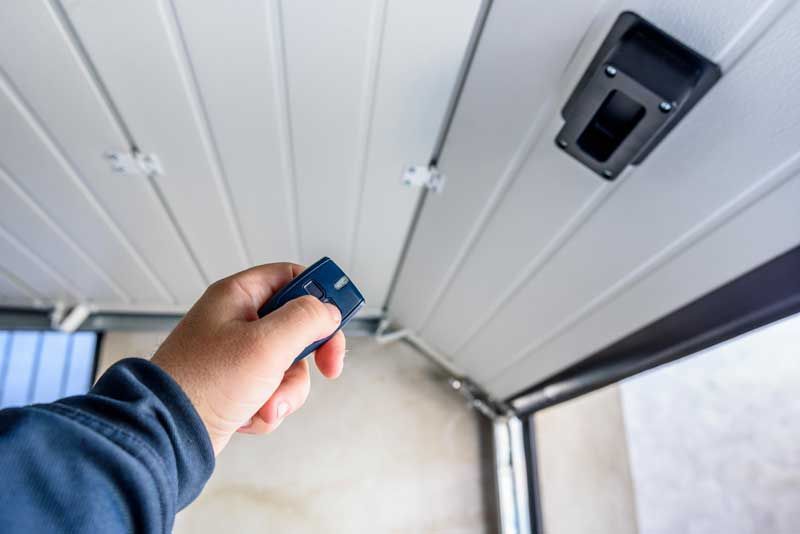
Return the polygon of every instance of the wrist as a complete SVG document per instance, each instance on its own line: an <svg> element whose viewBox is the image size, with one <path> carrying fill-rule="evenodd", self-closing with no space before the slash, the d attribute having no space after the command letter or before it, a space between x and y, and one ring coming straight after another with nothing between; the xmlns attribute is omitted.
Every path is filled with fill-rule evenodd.
<svg viewBox="0 0 800 534"><path fill-rule="evenodd" d="M197 414L210 441L216 457L228 443L231 434L220 423L218 418L203 392L203 390L183 367L162 354L156 353L150 361L172 378L189 401Z"/></svg>

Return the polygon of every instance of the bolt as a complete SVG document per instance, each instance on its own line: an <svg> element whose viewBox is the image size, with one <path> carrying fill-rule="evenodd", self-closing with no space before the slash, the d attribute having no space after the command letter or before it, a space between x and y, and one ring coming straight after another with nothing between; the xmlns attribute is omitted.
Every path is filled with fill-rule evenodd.
<svg viewBox="0 0 800 534"><path fill-rule="evenodd" d="M559 138L557 141L557 145L561 148L563 149L567 148L568 144L566 140Z"/></svg>
<svg viewBox="0 0 800 534"><path fill-rule="evenodd" d="M662 101L659 105L659 110L664 113L666 113L670 112L673 108L673 104L669 102L665 101Z"/></svg>
<svg viewBox="0 0 800 534"><path fill-rule="evenodd" d="M613 173L611 170L607 169L603 171L602 174L604 177L609 178L613 177Z"/></svg>
<svg viewBox="0 0 800 534"><path fill-rule="evenodd" d="M450 382L450 386L455 390L460 390L462 387L462 382L457 379L453 378L448 382Z"/></svg>
<svg viewBox="0 0 800 534"><path fill-rule="evenodd" d="M605 73L608 77L612 78L616 76L617 72L617 68L611 65L607 65L605 68Z"/></svg>

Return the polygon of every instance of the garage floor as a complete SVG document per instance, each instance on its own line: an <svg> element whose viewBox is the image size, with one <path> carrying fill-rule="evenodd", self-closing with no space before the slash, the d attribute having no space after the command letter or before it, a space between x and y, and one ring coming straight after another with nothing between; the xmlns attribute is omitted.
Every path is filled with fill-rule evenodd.
<svg viewBox="0 0 800 534"><path fill-rule="evenodd" d="M342 378L330 383L315 372L311 396L300 413L288 419L274 435L256 437L238 435L218 459L217 469L200 498L177 517L176 534L213 532L350 533L366 532L467 534L490 532L492 481L482 466L489 465L490 452L479 420L458 395L446 388L434 368L414 350L400 342L382 347L365 338L348 339L349 349ZM150 356L164 334L113 333L105 335L100 368L125 355Z"/></svg>
<svg viewBox="0 0 800 534"><path fill-rule="evenodd" d="M797 451L800 422L800 314L687 358L626 381L620 388L634 485L640 534L654 534L723 532L727 534L797 534L800 530L800 457Z"/></svg>
<svg viewBox="0 0 800 534"><path fill-rule="evenodd" d="M800 459L797 453L800 430L800 314L702 352L568 402L543 410L535 415L541 503L546 534L620 534L723 533L730 534L797 534L800 521Z"/></svg>

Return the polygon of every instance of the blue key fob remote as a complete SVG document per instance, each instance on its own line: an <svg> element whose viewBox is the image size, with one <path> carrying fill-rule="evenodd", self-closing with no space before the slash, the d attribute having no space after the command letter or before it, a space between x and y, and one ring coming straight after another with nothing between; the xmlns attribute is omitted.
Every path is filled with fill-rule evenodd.
<svg viewBox="0 0 800 534"><path fill-rule="evenodd" d="M295 358L295 362L304 358L330 339L341 328L348 323L365 302L364 298L356 286L334 261L327 257L323 257L301 273L269 299L265 305L258 311L258 316L262 317L275 310L288 301L306 295L311 295L324 302L333 304L340 310L342 319L338 328L328 337L317 341L308 346Z"/></svg>

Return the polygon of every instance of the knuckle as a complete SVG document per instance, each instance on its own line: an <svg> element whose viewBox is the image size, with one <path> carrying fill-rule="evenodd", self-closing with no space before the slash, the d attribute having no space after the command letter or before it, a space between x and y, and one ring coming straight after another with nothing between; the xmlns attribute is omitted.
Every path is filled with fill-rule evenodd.
<svg viewBox="0 0 800 534"><path fill-rule="evenodd" d="M227 277L218 280L212 283L206 291L211 294L222 295L229 294L233 289L234 283L231 277Z"/></svg>

